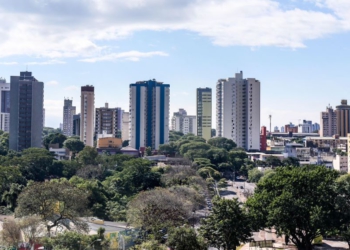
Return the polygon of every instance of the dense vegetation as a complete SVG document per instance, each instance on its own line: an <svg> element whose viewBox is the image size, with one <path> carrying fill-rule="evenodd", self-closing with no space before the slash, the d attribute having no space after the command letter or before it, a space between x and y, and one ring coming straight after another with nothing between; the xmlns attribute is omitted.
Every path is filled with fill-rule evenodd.
<svg viewBox="0 0 350 250"><path fill-rule="evenodd" d="M0 133L0 214L16 214L18 220L7 223L2 233L2 237L8 245L16 245L18 241L18 229L23 231L30 243L40 240L48 249L73 249L86 248L92 245L97 249L108 249L109 241L105 238L103 229L99 230L97 235L89 236L84 234L87 230L86 223L79 218L83 216L92 216L107 220L124 221L140 230L135 249L166 249L166 246L179 250L202 250L210 246L230 250L249 240L252 232L261 229L274 227L279 235L294 243L300 249L312 249L312 240L321 235L332 234L341 236L350 243L350 175L343 175L322 166L299 166L297 159L289 158L282 161L274 156L268 157L266 161L251 161L244 150L237 147L233 141L223 138L213 138L206 142L201 138L190 134L186 135L176 132L170 132L171 143L160 146L160 153L187 159L188 164L168 166L156 166L150 161L119 154L115 155L98 154L95 148L83 145L76 137L66 138L57 131L51 129L44 138L43 144L48 148L50 144L57 143L71 151L71 160L56 161L51 153L45 148L30 148L18 153L8 150L8 133ZM255 193L250 196L245 205L236 200L227 200L214 195L219 194L219 189L227 186L225 178L233 178L233 174L257 183ZM205 200L213 197L213 209L209 215L200 222L195 212L206 206ZM42 237L43 233L49 236L54 227L61 227L69 230L55 237ZM257 167L269 167L262 172ZM193 229L194 225L200 225L199 230Z"/></svg>

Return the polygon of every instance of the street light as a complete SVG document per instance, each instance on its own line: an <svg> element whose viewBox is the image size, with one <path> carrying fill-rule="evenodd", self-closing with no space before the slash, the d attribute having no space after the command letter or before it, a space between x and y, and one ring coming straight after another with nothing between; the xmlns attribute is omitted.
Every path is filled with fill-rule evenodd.
<svg viewBox="0 0 350 250"><path fill-rule="evenodd" d="M92 242L92 243L88 245L89 246L84 249L85 250L86 250L92 245L96 242L101 242L101 239L96 239L96 240Z"/></svg>

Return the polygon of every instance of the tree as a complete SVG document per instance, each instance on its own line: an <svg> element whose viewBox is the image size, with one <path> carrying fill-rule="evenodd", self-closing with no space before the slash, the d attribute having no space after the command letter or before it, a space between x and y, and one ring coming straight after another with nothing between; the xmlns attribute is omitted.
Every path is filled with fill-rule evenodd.
<svg viewBox="0 0 350 250"><path fill-rule="evenodd" d="M79 152L78 156L77 158L80 163L85 166L88 165L95 165L96 163L96 159L98 155L98 153L96 149L92 147L88 146L85 146L83 150Z"/></svg>
<svg viewBox="0 0 350 250"><path fill-rule="evenodd" d="M15 220L11 219L3 223L1 234L3 241L9 246L18 248L17 247L18 245L21 241L21 237L20 226Z"/></svg>
<svg viewBox="0 0 350 250"><path fill-rule="evenodd" d="M130 196L135 194L141 191L153 188L160 185L160 181L161 175L159 172L151 172L151 165L150 161L142 159L134 159L123 163L123 170L114 174L115 175L105 178L104 185L115 192L119 193L121 195L125 195Z"/></svg>
<svg viewBox="0 0 350 250"><path fill-rule="evenodd" d="M293 157L290 157L283 159L282 164L284 166L300 166L300 163L298 158Z"/></svg>
<svg viewBox="0 0 350 250"><path fill-rule="evenodd" d="M127 220L131 225L144 228L151 231L155 238L159 240L162 237L160 232L163 228L167 228L171 226L179 226L186 222L187 219L190 218L192 205L188 207L188 203L184 203L182 199L169 191L161 188L157 188L155 189L139 193L135 197L128 205Z"/></svg>
<svg viewBox="0 0 350 250"><path fill-rule="evenodd" d="M238 146L236 144L233 140L225 138L226 137L216 137L208 140L208 144L215 147L225 149L227 151L229 151Z"/></svg>
<svg viewBox="0 0 350 250"><path fill-rule="evenodd" d="M194 228L186 226L182 227L176 228L171 229L168 235L167 245L172 249L181 250L204 250L208 249L202 238L198 237Z"/></svg>
<svg viewBox="0 0 350 250"><path fill-rule="evenodd" d="M263 178L264 173L257 168L255 168L253 169L248 171L248 180L251 182L257 183L260 179L262 176Z"/></svg>
<svg viewBox="0 0 350 250"><path fill-rule="evenodd" d="M69 150L69 151L73 152L74 155L84 149L85 146L83 142L78 139L70 138L65 141L64 140L63 146Z"/></svg>
<svg viewBox="0 0 350 250"><path fill-rule="evenodd" d="M2 194L1 201L6 203L7 207L13 211L15 210L17 199L19 195L24 187L23 185L16 183L11 183L9 190L6 191Z"/></svg>
<svg viewBox="0 0 350 250"><path fill-rule="evenodd" d="M282 162L278 157L274 156L268 156L270 157L266 157L266 165L268 166L275 167L282 166Z"/></svg>
<svg viewBox="0 0 350 250"><path fill-rule="evenodd" d="M85 249L89 247L92 243L91 237L87 235L79 233L80 232L65 231L65 232L58 234L56 237L50 238L47 237L42 239L41 241L45 248L46 249Z"/></svg>
<svg viewBox="0 0 350 250"><path fill-rule="evenodd" d="M125 147L129 146L129 140L124 140L122 143L122 147Z"/></svg>
<svg viewBox="0 0 350 250"><path fill-rule="evenodd" d="M20 166L20 170L22 174L27 180L42 181L49 177L50 170L54 161L54 157L48 150L41 148L30 148L23 150L22 155L18 160L18 165Z"/></svg>
<svg viewBox="0 0 350 250"><path fill-rule="evenodd" d="M16 215L20 217L37 215L41 217L42 221L45 223L48 234L50 234L51 229L55 227L63 227L71 230L70 224L74 224L76 230L81 231L86 231L87 227L86 223L80 220L81 216L87 215L87 205L88 201L86 192L76 188L67 182L54 182L37 183L32 183L22 191L18 198L18 205L15 211ZM70 223L66 222L70 220Z"/></svg>
<svg viewBox="0 0 350 250"><path fill-rule="evenodd" d="M179 151L181 155L185 155L189 150L194 150L196 151L201 150L205 150L205 151L209 150L211 146L209 144L202 142L191 142L184 144L180 147ZM197 156L196 158L198 158Z"/></svg>
<svg viewBox="0 0 350 250"><path fill-rule="evenodd" d="M28 216L30 217L25 217L20 220L19 225L21 230L25 237L27 242L29 242L30 246L32 247L43 235L46 230L45 226L42 223L42 219L38 216Z"/></svg>
<svg viewBox="0 0 350 250"><path fill-rule="evenodd" d="M211 161L211 163L216 165L217 166L221 163L223 163L227 161L228 159L228 152L224 149L216 148L212 147L212 148L208 150L206 154L207 154L207 158Z"/></svg>
<svg viewBox="0 0 350 250"><path fill-rule="evenodd" d="M240 206L240 204L237 199L231 199L233 200L217 198L213 200L213 211L207 218L202 220L202 224L199 231L203 238L205 238L209 244L209 245L220 249L221 247L225 250L234 250L242 242L246 242L251 236L251 231L250 221L247 214Z"/></svg>
<svg viewBox="0 0 350 250"><path fill-rule="evenodd" d="M317 237L324 234L328 231L333 229L338 215L336 204L337 204L337 194L333 184L338 175L336 171L328 169L322 166L311 166L293 167L281 167L276 169L275 174L257 184L254 195L249 198L246 203L252 218L255 223L256 229L260 229L270 227L274 227L278 235L285 235L300 249L308 250L312 248L312 241Z"/></svg>
<svg viewBox="0 0 350 250"><path fill-rule="evenodd" d="M173 142L169 142L171 143L160 145L159 148L159 152L162 154L166 155L175 156L177 152L177 147L175 143Z"/></svg>
<svg viewBox="0 0 350 250"><path fill-rule="evenodd" d="M180 138L184 136L184 134L182 132L178 131L170 130L169 133L169 140L170 142L179 140Z"/></svg>
<svg viewBox="0 0 350 250"><path fill-rule="evenodd" d="M336 187L338 195L337 200L337 209L338 209L340 213L339 220L339 226L336 230L338 234L340 234L343 239L348 243L349 249L350 247L350 174L346 174L339 177L336 181Z"/></svg>
<svg viewBox="0 0 350 250"><path fill-rule="evenodd" d="M152 156L152 148L151 147L147 147L146 150L146 156Z"/></svg>
<svg viewBox="0 0 350 250"><path fill-rule="evenodd" d="M44 138L43 143L46 149L49 149L49 145L52 144L59 144L59 147L62 148L63 146L64 141L67 140L67 137L64 135L60 133L53 133L55 134L50 134Z"/></svg>

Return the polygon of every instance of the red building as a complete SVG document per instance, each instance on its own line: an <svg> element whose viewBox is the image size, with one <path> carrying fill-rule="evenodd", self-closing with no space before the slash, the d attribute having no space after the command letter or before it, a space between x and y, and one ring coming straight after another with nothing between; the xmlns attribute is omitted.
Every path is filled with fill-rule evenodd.
<svg viewBox="0 0 350 250"><path fill-rule="evenodd" d="M261 127L260 142L260 151L265 152L267 148L267 131L265 126L263 126Z"/></svg>

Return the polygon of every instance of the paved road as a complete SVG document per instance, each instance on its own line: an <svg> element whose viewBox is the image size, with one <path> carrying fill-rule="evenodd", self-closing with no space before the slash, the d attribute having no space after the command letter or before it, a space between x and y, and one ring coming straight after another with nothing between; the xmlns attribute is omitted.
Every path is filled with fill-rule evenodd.
<svg viewBox="0 0 350 250"><path fill-rule="evenodd" d="M220 195L226 199L230 199L237 198L240 200L238 201L245 202L246 200L246 198L243 193L246 192L253 193L256 186L254 183L249 183L245 181L241 180L237 180L233 183L232 181L228 181L227 189L225 190L220 191Z"/></svg>

